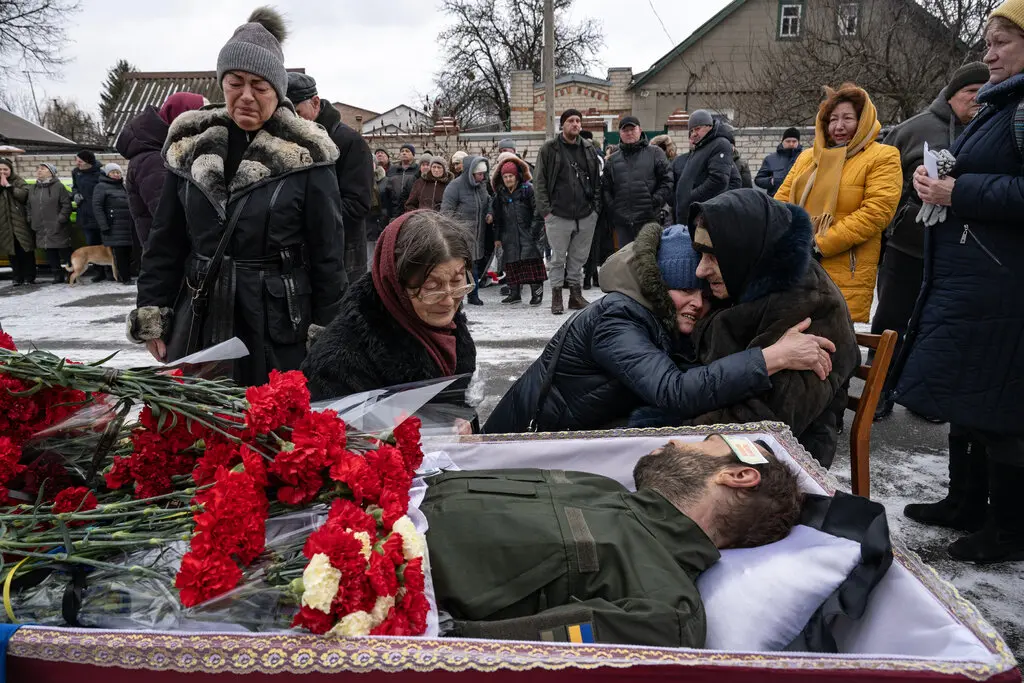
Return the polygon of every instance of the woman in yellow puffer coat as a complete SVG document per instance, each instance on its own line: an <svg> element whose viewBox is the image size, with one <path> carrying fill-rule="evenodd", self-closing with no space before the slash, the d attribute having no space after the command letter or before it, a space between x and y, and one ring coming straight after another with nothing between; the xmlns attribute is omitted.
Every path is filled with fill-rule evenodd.
<svg viewBox="0 0 1024 683"><path fill-rule="evenodd" d="M799 205L810 213L815 230L815 251L820 254L822 265L842 292L854 322L868 322L870 317L883 231L893 218L901 195L903 179L898 149L876 142L880 127L876 110L866 91L852 84L844 84L837 91L826 87L826 98L819 107L814 145L799 156L774 198Z"/></svg>

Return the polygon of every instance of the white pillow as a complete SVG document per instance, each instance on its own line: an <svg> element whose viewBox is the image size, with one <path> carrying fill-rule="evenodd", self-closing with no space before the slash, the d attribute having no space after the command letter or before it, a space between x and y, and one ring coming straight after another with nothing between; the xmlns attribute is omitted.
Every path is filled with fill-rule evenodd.
<svg viewBox="0 0 1024 683"><path fill-rule="evenodd" d="M755 548L724 550L720 561L698 577L697 585L705 606L707 617L707 634L706 645L708 649L742 651L778 651L790 644L799 634L817 609L849 575L861 558L860 544L851 540L830 535L807 526L797 525L783 541Z"/></svg>

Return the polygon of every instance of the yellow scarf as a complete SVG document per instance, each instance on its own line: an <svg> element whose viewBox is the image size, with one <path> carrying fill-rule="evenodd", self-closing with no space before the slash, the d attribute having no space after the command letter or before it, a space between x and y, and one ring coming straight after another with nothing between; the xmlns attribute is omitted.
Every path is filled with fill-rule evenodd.
<svg viewBox="0 0 1024 683"><path fill-rule="evenodd" d="M865 104L854 136L846 146L827 148L827 131L828 121L824 120L824 111L820 112L816 122L816 131L812 165L793 182L792 199L810 215L816 237L827 232L834 222L837 202L845 161L861 151L876 138L881 129L876 110L865 91L864 96Z"/></svg>

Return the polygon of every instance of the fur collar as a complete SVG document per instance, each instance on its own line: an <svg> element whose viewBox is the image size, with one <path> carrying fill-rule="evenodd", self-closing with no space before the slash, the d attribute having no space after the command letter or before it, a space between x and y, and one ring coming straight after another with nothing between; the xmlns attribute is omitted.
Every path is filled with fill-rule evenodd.
<svg viewBox="0 0 1024 683"><path fill-rule="evenodd" d="M653 307L653 311L673 338L679 333L675 318L675 308L661 275L657 261L663 227L652 223L646 225L641 229L633 243L634 256L630 263L643 296Z"/></svg>
<svg viewBox="0 0 1024 683"><path fill-rule="evenodd" d="M225 213L228 195L239 193L279 177L318 166L334 164L340 153L323 127L300 118L287 106L278 108L248 145L238 169L229 186L225 185L224 169L228 151L228 128L230 120L225 106L187 112L179 116L170 128L163 152L168 168L173 172L195 183L221 211Z"/></svg>

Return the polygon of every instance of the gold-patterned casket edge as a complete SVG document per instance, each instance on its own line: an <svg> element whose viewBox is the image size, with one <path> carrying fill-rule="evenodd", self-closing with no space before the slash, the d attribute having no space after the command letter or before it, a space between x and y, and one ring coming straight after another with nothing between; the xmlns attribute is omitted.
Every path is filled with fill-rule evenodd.
<svg viewBox="0 0 1024 683"><path fill-rule="evenodd" d="M928 588L960 622L967 626L996 657L993 663L834 655L803 655L795 653L734 653L700 650L412 638L330 638L299 634L236 634L133 632L41 627L21 628L7 646L9 656L137 670L165 670L201 673L296 673L472 671L592 669L601 667L624 668L637 665L710 666L805 670L924 671L982 681L1016 666L1012 653L998 633L958 591L895 539L894 557ZM837 481L803 450L786 425L762 421L758 423L640 430L628 429L592 432L572 432L459 437L459 442L470 443L641 436L688 436L718 433L768 433L781 443L815 481L831 494L840 487Z"/></svg>

